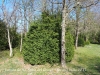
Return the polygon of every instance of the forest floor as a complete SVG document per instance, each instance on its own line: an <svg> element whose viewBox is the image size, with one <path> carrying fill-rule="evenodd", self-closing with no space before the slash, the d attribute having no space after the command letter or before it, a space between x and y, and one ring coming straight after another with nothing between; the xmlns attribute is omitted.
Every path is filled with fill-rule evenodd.
<svg viewBox="0 0 100 75"><path fill-rule="evenodd" d="M11 58L9 58L9 50L3 51L0 52L0 75L100 75L100 45L94 44L89 44L91 45L87 45L84 47L78 47L77 51L76 49L75 52L74 57L72 61L69 63L67 63L67 67L63 69L62 69L60 65L58 64L51 66L50 64L40 65L35 65L33 66L29 64L25 63L24 62L22 55L19 51L19 49L14 49L14 53L15 53L13 57Z"/></svg>

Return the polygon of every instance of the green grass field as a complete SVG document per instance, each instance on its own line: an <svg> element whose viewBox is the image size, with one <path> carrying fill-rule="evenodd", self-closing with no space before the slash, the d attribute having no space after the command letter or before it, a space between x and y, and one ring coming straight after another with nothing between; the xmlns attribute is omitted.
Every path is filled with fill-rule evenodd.
<svg viewBox="0 0 100 75"><path fill-rule="evenodd" d="M9 58L9 51L4 51L0 52L0 75L100 75L100 45L93 44L89 44L91 45L88 45L84 47L80 47L76 50L75 51L74 57L72 61L69 63L67 63L67 68L63 69L61 68L59 64L57 64L53 66L49 65L50 64L41 65L37 65L33 66L29 64L25 63L24 62L23 58L20 52L19 53L19 49L14 49L14 56L13 58Z"/></svg>

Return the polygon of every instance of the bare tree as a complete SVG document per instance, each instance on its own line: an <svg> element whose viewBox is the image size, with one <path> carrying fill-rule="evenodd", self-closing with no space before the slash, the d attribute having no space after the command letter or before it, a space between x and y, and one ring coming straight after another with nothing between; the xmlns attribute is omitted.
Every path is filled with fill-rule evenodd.
<svg viewBox="0 0 100 75"><path fill-rule="evenodd" d="M23 41L23 32L21 30L21 36L20 47L20 52L22 51L22 47L23 43L22 45Z"/></svg>
<svg viewBox="0 0 100 75"><path fill-rule="evenodd" d="M20 53L22 50L23 40L23 36L25 36L25 38L29 28L29 25L33 19L34 15L34 10L35 12L34 7L34 0L21 0L18 2L17 0L19 8L18 9L19 16L20 22L19 21L20 27L19 26L20 30L19 28L21 36L20 41Z"/></svg>
<svg viewBox="0 0 100 75"><path fill-rule="evenodd" d="M76 10L76 36L75 43L75 47L76 49L78 45L78 41L79 29L79 18L80 12L81 8L80 10L81 6L80 8L80 2L79 2L76 0L76 8L75 6Z"/></svg>
<svg viewBox="0 0 100 75"><path fill-rule="evenodd" d="M47 7L47 0L42 0L42 12L46 11Z"/></svg>
<svg viewBox="0 0 100 75"><path fill-rule="evenodd" d="M75 0L76 6L75 5L76 13L76 26L75 30L76 30L75 43L75 47L77 50L78 42L79 30L80 30L79 27L80 16L81 8L85 8L90 7L93 5L94 5L98 4L99 0Z"/></svg>
<svg viewBox="0 0 100 75"><path fill-rule="evenodd" d="M9 14L9 11L3 1L2 4L1 8L2 12L2 17L5 23L6 23L7 31L7 36L10 50L10 57L14 56L13 55L12 45L11 41L10 30L9 30L12 19L13 15L14 16L16 15L14 14L16 11L17 10L16 1L13 2L13 7L11 12Z"/></svg>
<svg viewBox="0 0 100 75"><path fill-rule="evenodd" d="M34 8L34 0L21 0L18 2L19 6L19 11L21 18L22 23L23 21L23 28L24 32L23 33L25 37L26 35L27 34L30 22L33 20L34 12L35 11Z"/></svg>

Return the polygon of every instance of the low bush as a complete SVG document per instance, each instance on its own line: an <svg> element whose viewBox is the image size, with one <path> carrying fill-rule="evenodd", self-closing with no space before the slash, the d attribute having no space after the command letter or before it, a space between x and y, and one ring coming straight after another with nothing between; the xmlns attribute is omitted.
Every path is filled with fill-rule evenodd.
<svg viewBox="0 0 100 75"><path fill-rule="evenodd" d="M89 45L90 43L91 42L87 41L86 40L85 45Z"/></svg>
<svg viewBox="0 0 100 75"><path fill-rule="evenodd" d="M83 38L79 36L78 41L78 46L80 46L84 47L85 46L85 42Z"/></svg>

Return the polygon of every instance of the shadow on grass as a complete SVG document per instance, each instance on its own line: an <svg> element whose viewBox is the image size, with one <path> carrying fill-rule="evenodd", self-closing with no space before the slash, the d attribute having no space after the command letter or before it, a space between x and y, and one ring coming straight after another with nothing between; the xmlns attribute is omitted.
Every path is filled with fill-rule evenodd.
<svg viewBox="0 0 100 75"><path fill-rule="evenodd" d="M94 58L90 57L92 58L85 56L83 57L79 57L78 61L76 61L80 64L84 64L85 66L75 65L73 63L72 67L76 69L78 71L72 71L70 72L74 75L100 75L100 57L92 57ZM84 67L86 66L86 68Z"/></svg>

